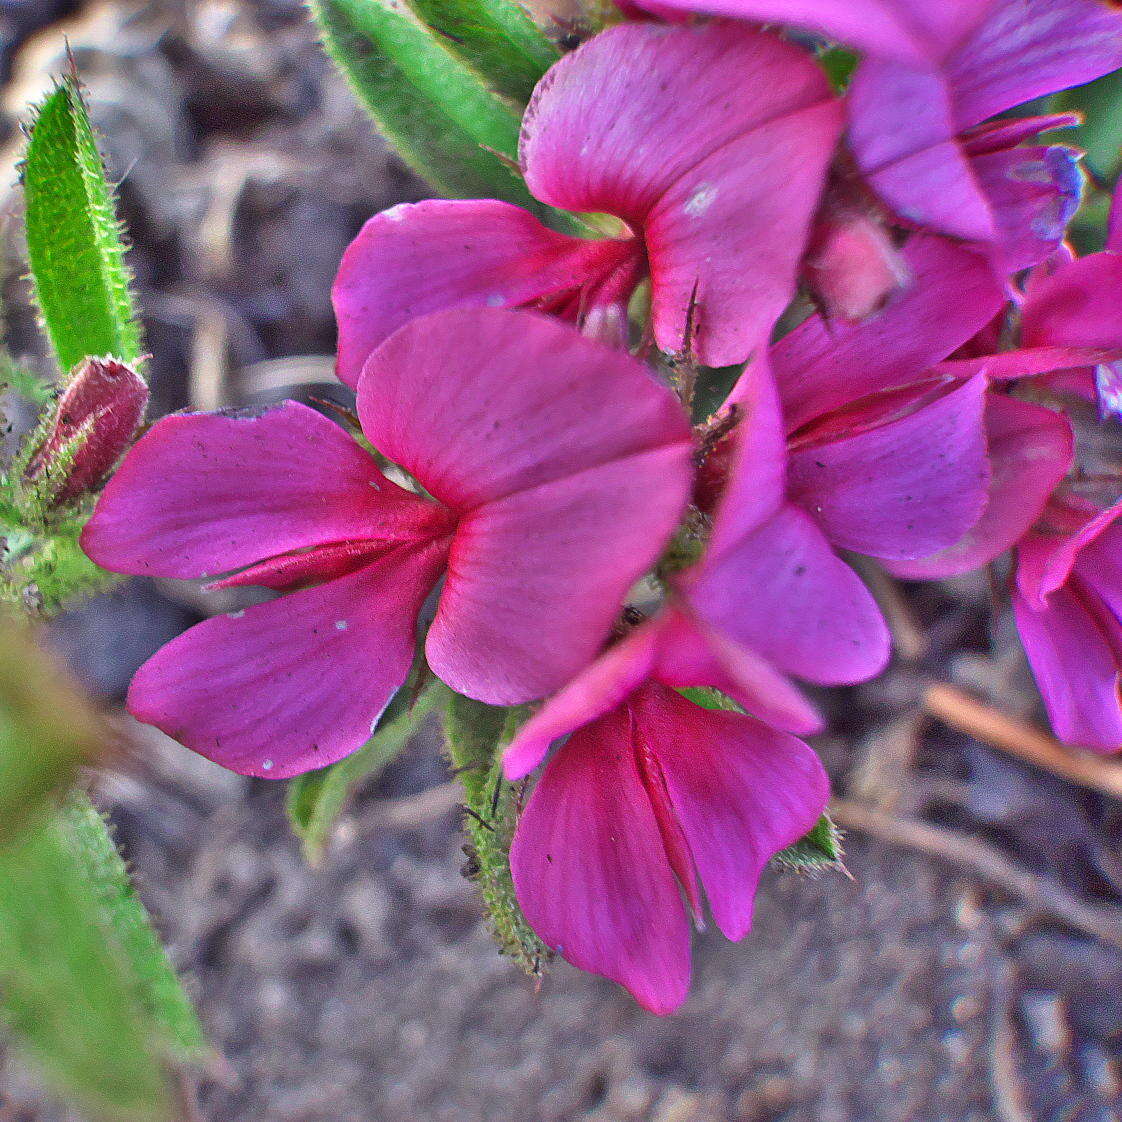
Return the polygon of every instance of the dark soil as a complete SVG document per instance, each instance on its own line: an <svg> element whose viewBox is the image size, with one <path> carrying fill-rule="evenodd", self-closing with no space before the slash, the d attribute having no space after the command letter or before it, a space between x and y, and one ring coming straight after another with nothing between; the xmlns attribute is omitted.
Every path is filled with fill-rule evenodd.
<svg viewBox="0 0 1122 1122"><path fill-rule="evenodd" d="M754 932L738 947L710 932L697 939L695 990L680 1016L656 1020L613 986L559 964L538 991L493 949L470 885L461 878L458 829L433 731L357 800L323 868L307 868L283 821L281 786L227 775L150 730L135 730L144 749L130 773L107 776L98 790L226 1065L200 1087L201 1113L208 1122L766 1122L1104 1122L1122 1117L1122 872L1119 803L1021 764L919 715L923 686L938 679L973 691L1009 714L1040 718L1007 613L994 616L984 581L904 588L897 620L906 654L879 683L831 695L832 731L819 745L839 791L895 820L923 821L985 846L1104 918L1111 941L1098 940L972 866L919 854L902 842L849 833L846 862L853 878L775 873L764 879ZM64 32L86 80L131 232L160 411L344 391L332 387L330 285L342 249L370 213L425 192L376 136L322 56L297 0L160 0L89 4L64 24L77 2L0 0L0 48L13 168L17 116L60 66ZM53 638L105 703L118 706L131 672L155 648L215 606L184 588L134 582L59 622ZM43 1098L31 1073L0 1056L0 1118L30 1122L73 1117ZM8 342L16 353L43 360L23 288L16 223L8 224Z"/></svg>

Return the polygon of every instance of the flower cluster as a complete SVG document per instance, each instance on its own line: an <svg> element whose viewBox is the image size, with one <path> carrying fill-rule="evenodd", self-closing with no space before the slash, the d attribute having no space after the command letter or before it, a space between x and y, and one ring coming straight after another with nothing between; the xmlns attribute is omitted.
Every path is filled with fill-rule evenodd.
<svg viewBox="0 0 1122 1122"><path fill-rule="evenodd" d="M891 644L880 610L847 558L860 554L905 579L965 574L1012 552L1015 617L1058 735L1101 752L1122 749L1122 476L1086 459L1072 419L1097 402L1103 421L1122 414L1122 206L1103 251L1077 259L1063 240L1084 188L1076 150L1037 139L1077 118L999 114L1122 66L1122 13L1099 0L647 0L553 65L535 90L522 124L519 168L536 200L573 215L568 233L507 202L432 200L374 216L345 254L335 287L339 378L356 391L362 439L295 402L254 415L174 415L152 426L107 485L82 541L89 556L112 571L270 589L283 595L198 625L156 654L132 681L130 711L211 759L244 774L284 778L332 763L362 745L408 674L419 641L430 669L458 694L500 706L541 702L505 750L505 775L515 781L546 765L521 818L509 858L520 905L542 940L574 964L619 981L652 1011L674 1010L689 988L689 925L707 909L729 939L745 936L762 867L813 827L827 805L828 779L803 737L823 722L796 683L855 684L880 672ZM820 63L824 36L861 56L843 94Z"/></svg>

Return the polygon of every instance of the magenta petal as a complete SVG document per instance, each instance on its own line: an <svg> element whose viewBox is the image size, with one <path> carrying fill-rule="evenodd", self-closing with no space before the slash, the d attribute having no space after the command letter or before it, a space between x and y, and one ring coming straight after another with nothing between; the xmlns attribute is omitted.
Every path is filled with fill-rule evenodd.
<svg viewBox="0 0 1122 1122"><path fill-rule="evenodd" d="M882 558L899 559L923 557L958 540L978 519L984 510L990 477L984 423L986 381L981 376L902 418L849 437L803 447L792 452L789 463L789 493L792 500L811 512L835 546Z"/></svg>
<svg viewBox="0 0 1122 1122"><path fill-rule="evenodd" d="M505 751L503 759L504 772L510 781L524 778L540 764L554 742L599 718L618 706L647 679L651 672L662 627L658 621L641 627L606 652L545 703L520 729Z"/></svg>
<svg viewBox="0 0 1122 1122"><path fill-rule="evenodd" d="M1086 545L1074 568L1079 581L1088 588L1099 598L1107 613L1100 617L1100 622L1106 624L1110 615L1116 623L1108 629L1114 637L1122 637L1122 524L1114 520L1104 531ZM1122 659L1122 647L1117 652Z"/></svg>
<svg viewBox="0 0 1122 1122"><path fill-rule="evenodd" d="M527 919L542 940L575 966L620 982L650 1012L671 1013L684 1001L689 985L689 930L685 911L649 798L637 768L630 708L617 709L575 733L548 765L519 822L509 856L517 898Z"/></svg>
<svg viewBox="0 0 1122 1122"><path fill-rule="evenodd" d="M831 325L814 315L780 341L770 353L789 431L866 395L903 386L919 380L928 369L964 344L993 319L1005 304L1005 292L984 257L939 238L921 235L910 239L902 254L915 279L897 294L882 311L857 325Z"/></svg>
<svg viewBox="0 0 1122 1122"><path fill-rule="evenodd" d="M1038 116L1000 118L966 130L959 138L967 154L973 157L1007 150L1015 147L1046 132L1077 127L1082 123L1082 115L1078 113L1057 113Z"/></svg>
<svg viewBox="0 0 1122 1122"><path fill-rule="evenodd" d="M1110 360L1116 349L1101 347L1055 346L1020 349L972 358L948 360L933 367L930 372L932 376L946 377L954 381L964 381L982 373L992 382L1006 382L1048 373L1068 372L1069 368L1084 366ZM1074 373L1080 379L1062 387L1053 379L1048 383L1055 388L1078 392L1092 400L1095 396L1093 382L1089 376L1085 376L1086 389L1079 372Z"/></svg>
<svg viewBox="0 0 1122 1122"><path fill-rule="evenodd" d="M958 575L982 567L1013 546L1025 534L1041 514L1051 494L1065 476L1073 458L1074 436L1069 420L1049 408L990 393L986 407L986 431L992 475L986 509L980 520L954 545L923 559L891 562L885 566L898 576L913 579L929 579Z"/></svg>
<svg viewBox="0 0 1122 1122"><path fill-rule="evenodd" d="M427 200L418 204L401 204L370 219L345 253L332 293L339 329L337 375L347 384L355 388L368 355L395 330L417 316L449 308L468 306L514 307L578 288L583 282L595 280L606 252L619 251L618 243L581 240L554 233L520 207L496 201Z"/></svg>
<svg viewBox="0 0 1122 1122"><path fill-rule="evenodd" d="M1043 607L1049 595L1064 585L1083 552L1122 518L1122 500L1108 509L1090 512L1078 529L1061 536L1050 534L1032 534L1026 537L1018 550L1016 578L1017 587L1026 600L1037 608Z"/></svg>
<svg viewBox="0 0 1122 1122"><path fill-rule="evenodd" d="M1122 66L1122 14L1101 0L999 0L983 24L946 63L947 79L954 92L957 128L962 130L1032 99L1090 81Z"/></svg>
<svg viewBox="0 0 1122 1122"><path fill-rule="evenodd" d="M1053 253L1061 243L1082 199L1084 177L1079 165L1079 153L1072 149L1057 145L1018 148L974 157L972 161L975 173L988 199L996 222L999 261L1002 272L1008 275L1036 265Z"/></svg>
<svg viewBox="0 0 1122 1122"><path fill-rule="evenodd" d="M644 225L652 284L652 324L657 343L666 352L683 349L690 306L696 288L695 348L701 361L716 367L746 360L766 339L794 291L801 253L840 128L840 108L833 103L823 103L761 126L721 148L666 190Z"/></svg>
<svg viewBox="0 0 1122 1122"><path fill-rule="evenodd" d="M739 420L734 433L735 449L728 476L717 507L709 547L710 554L716 556L751 530L773 516L784 502L786 491L786 436L777 391L766 354L762 355L741 374L726 403L736 408Z"/></svg>
<svg viewBox="0 0 1122 1122"><path fill-rule="evenodd" d="M761 655L781 671L819 684L842 684L865 680L881 671L889 658L889 633L874 599L851 568L839 559L818 527L806 512L789 503L780 512L712 561L706 562L685 592L691 611L717 632Z"/></svg>
<svg viewBox="0 0 1122 1122"><path fill-rule="evenodd" d="M678 608L669 608L661 619L656 665L651 677L674 688L709 687L726 694L751 714L775 728L799 734L820 732L824 725L821 715L792 683L756 653L729 640Z"/></svg>
<svg viewBox="0 0 1122 1122"><path fill-rule="evenodd" d="M829 798L829 780L815 753L804 742L741 714L700 708L673 691L647 689L636 697L636 730L659 763L673 807L707 895L715 922L728 939L739 940L749 932L758 879L769 859L805 835L819 819Z"/></svg>
<svg viewBox="0 0 1122 1122"><path fill-rule="evenodd" d="M456 691L495 704L518 704L553 692L594 659L607 639L632 585L654 564L683 512L690 480L690 446L680 443L624 458L486 504L464 517L454 536L446 581L426 645L430 666Z"/></svg>
<svg viewBox="0 0 1122 1122"><path fill-rule="evenodd" d="M945 54L971 32L992 5L994 0L651 0L639 4L659 14L662 9L691 12L695 11L751 21L784 23L814 31L873 54L916 62L931 60Z"/></svg>
<svg viewBox="0 0 1122 1122"><path fill-rule="evenodd" d="M1022 641L1055 732L1063 741L1102 752L1112 752L1122 748L1122 708L1119 701L1119 664L1109 640L1079 596L1066 587L1052 592L1044 609L1034 609L1018 591L1013 592L1013 605Z"/></svg>
<svg viewBox="0 0 1122 1122"><path fill-rule="evenodd" d="M436 313L407 324L377 349L368 360L359 389L358 408L365 433L380 452L415 475L430 493L457 511L658 448L674 446L684 455L691 438L686 417L672 391L655 381L644 366L630 356L583 337L573 328L527 311L464 309ZM681 486L676 475L669 486Z"/></svg>
<svg viewBox="0 0 1122 1122"><path fill-rule="evenodd" d="M645 237L652 278L653 322L657 342L665 351L681 349L692 296L697 293L697 350L704 363L723 365L746 360L791 298L811 219L842 124L842 109L808 52L766 33L730 24L680 28L629 23L605 31L555 65L538 86L524 121L521 149L527 182L537 198L576 211L603 211L621 217Z"/></svg>
<svg viewBox="0 0 1122 1122"><path fill-rule="evenodd" d="M1022 314L1022 338L1025 347L1064 346L1118 349L1122 344L1122 253L1102 252L1063 265L1049 276L1034 276Z"/></svg>
<svg viewBox="0 0 1122 1122"><path fill-rule="evenodd" d="M209 414L172 415L159 421L131 451L110 481L81 537L82 548L96 563L112 571L171 578L196 578L216 575L284 552L337 541L414 538L439 509L401 489L381 475L374 460L341 428L305 406L290 401L256 416Z"/></svg>
<svg viewBox="0 0 1122 1122"><path fill-rule="evenodd" d="M412 660L417 614L443 563L443 547L431 545L423 548L401 547L351 575L235 613L204 621L161 649L135 675L128 694L129 712L222 766L239 773L281 779L327 765L353 752L369 737L374 723L404 680Z"/></svg>
<svg viewBox="0 0 1122 1122"><path fill-rule="evenodd" d="M952 95L940 70L874 59L865 61L855 72L846 101L850 120L849 141L861 169L878 194L907 222L968 240L990 240L996 232L992 212L969 159L957 140Z"/></svg>

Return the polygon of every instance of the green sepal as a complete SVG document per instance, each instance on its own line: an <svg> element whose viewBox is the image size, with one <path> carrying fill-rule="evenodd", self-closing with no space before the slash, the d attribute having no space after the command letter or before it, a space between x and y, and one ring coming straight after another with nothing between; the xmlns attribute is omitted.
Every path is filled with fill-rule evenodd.
<svg viewBox="0 0 1122 1122"><path fill-rule="evenodd" d="M839 93L844 93L860 60L857 54L845 48L837 46L831 46L819 51L818 59L823 68L835 91Z"/></svg>
<svg viewBox="0 0 1122 1122"><path fill-rule="evenodd" d="M410 6L420 19L444 39L448 47L477 73L492 90L522 104L528 101L536 84L560 55L558 50L515 0L409 0Z"/></svg>
<svg viewBox="0 0 1122 1122"><path fill-rule="evenodd" d="M710 687L688 687L678 690L682 695L695 704L705 709L731 711L741 713L745 712L743 708L731 698L717 690Z"/></svg>
<svg viewBox="0 0 1122 1122"><path fill-rule="evenodd" d="M516 898L509 863L509 852L525 791L525 783L510 784L502 774L502 752L528 714L524 706L512 709L490 706L449 692L445 710L445 748L463 787L465 812L464 822L471 879L477 883L491 928L501 952L510 956L523 970L538 977L553 954L527 923Z"/></svg>
<svg viewBox="0 0 1122 1122"><path fill-rule="evenodd" d="M126 264L122 230L115 213L113 192L109 185L77 81L68 77L56 87L35 113L21 176L25 194L28 254L35 296L61 370L69 370L90 354L113 355L134 366L141 358L140 333L130 289L131 275Z"/></svg>
<svg viewBox="0 0 1122 1122"><path fill-rule="evenodd" d="M773 863L802 872L817 872L836 869L844 870L844 851L841 832L828 814L824 813L812 829L801 839L774 856Z"/></svg>

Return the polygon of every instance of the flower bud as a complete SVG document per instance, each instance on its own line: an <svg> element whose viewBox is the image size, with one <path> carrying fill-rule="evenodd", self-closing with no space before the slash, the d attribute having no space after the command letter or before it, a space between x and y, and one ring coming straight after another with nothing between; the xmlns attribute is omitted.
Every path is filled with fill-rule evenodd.
<svg viewBox="0 0 1122 1122"><path fill-rule="evenodd" d="M907 270L886 229L872 215L843 207L827 207L813 232L805 267L806 281L829 318L852 322L863 320L879 309L894 291L907 281Z"/></svg>
<svg viewBox="0 0 1122 1122"><path fill-rule="evenodd" d="M80 366L56 404L54 417L46 437L31 458L26 473L27 479L38 479L49 473L57 474L57 489L51 498L56 505L64 504L94 489L106 476L126 449L141 422L148 402L149 392L145 381L125 363L108 358L87 358Z"/></svg>
<svg viewBox="0 0 1122 1122"><path fill-rule="evenodd" d="M1100 419L1104 421L1111 418L1122 419L1122 361L1097 365L1095 373L1095 380Z"/></svg>

